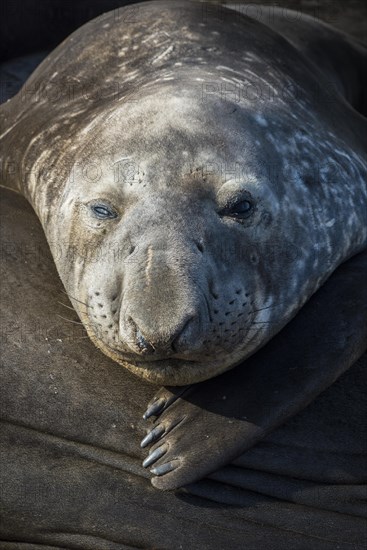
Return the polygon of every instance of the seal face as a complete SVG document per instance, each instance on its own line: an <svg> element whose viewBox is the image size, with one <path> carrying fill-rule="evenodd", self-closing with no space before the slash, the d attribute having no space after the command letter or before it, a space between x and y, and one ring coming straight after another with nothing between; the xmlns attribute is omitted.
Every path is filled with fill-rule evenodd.
<svg viewBox="0 0 367 550"><path fill-rule="evenodd" d="M340 263L366 247L366 160L362 145L364 121L336 90L331 101L312 65L290 44L273 31L249 18L230 13L224 21L213 14L203 22L199 4L167 3L153 2L141 5L139 20L125 25L112 12L99 17L72 34L38 68L18 95L1 109L7 127L2 135L5 181L24 192L41 219L63 283L91 339L105 353L137 375L157 384L183 385L204 380L233 367L261 347L290 320ZM13 163L20 168L20 176L12 174Z"/></svg>

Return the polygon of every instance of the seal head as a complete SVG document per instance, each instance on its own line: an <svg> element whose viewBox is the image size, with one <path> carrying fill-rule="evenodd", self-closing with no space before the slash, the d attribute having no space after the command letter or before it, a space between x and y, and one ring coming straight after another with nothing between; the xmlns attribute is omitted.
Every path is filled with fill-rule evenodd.
<svg viewBox="0 0 367 550"><path fill-rule="evenodd" d="M292 122L283 109L259 116L243 109L232 118L227 106L202 102L189 90L178 95L176 85L159 86L160 94L141 95L137 103L113 109L113 130L108 116L88 130L88 139L76 155L84 160L82 171L78 162L73 167L73 176L79 185L67 184L57 210L60 219L55 228L69 228L68 241L76 255L72 271L69 264L62 276L71 295L78 299L77 310L93 341L106 353L146 379L163 384L180 385L204 380L232 367L259 348L288 322L342 260L363 243L364 235L357 233L359 213L348 212L349 223L356 231L342 234L337 223L345 214L345 203L334 199L328 178L333 177L329 160L323 165L324 148L312 140L312 120L304 124L302 132L295 128L289 133ZM316 158L324 172L323 181L309 183L309 171ZM85 177L85 161L88 167L98 167L98 178ZM319 208L327 186L332 208ZM350 168L340 156L337 163L343 162L346 177ZM302 166L296 159L303 147ZM263 158L272 158L271 170Z"/></svg>

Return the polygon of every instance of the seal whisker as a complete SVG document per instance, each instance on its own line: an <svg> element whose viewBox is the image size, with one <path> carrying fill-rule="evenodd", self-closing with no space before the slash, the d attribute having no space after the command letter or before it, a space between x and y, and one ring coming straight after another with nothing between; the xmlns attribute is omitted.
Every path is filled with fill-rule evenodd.
<svg viewBox="0 0 367 550"><path fill-rule="evenodd" d="M264 310L269 309L276 307L285 302L277 302L277 303L272 305L257 309L253 310L252 310L248 313L251 313L249 314L259 312Z"/></svg>
<svg viewBox="0 0 367 550"><path fill-rule="evenodd" d="M66 318L58 314L55 315L57 316L64 320L74 324L78 324L79 325L84 326L82 322L78 321L74 321Z"/></svg>
<svg viewBox="0 0 367 550"><path fill-rule="evenodd" d="M75 308L69 306L59 301L57 301L57 303L65 307L66 308L75 312Z"/></svg>
<svg viewBox="0 0 367 550"><path fill-rule="evenodd" d="M84 305L89 308L92 307L90 306L84 302L81 301L77 299L63 290L60 290L70 298Z"/></svg>
<svg viewBox="0 0 367 550"><path fill-rule="evenodd" d="M88 336L74 337L70 336L72 337L66 337L62 338L65 340L69 340L67 339L71 340L86 339L90 339L90 337Z"/></svg>

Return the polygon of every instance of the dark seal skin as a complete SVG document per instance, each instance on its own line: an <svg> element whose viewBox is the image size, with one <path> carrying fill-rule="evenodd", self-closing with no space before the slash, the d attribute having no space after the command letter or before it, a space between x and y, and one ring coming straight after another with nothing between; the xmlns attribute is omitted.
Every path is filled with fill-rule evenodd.
<svg viewBox="0 0 367 550"><path fill-rule="evenodd" d="M298 411L346 369L345 362L325 360L332 372L307 366L301 371L296 393L289 381L289 361L273 369L279 394L274 398L271 384L266 384L263 401L252 402L249 381L252 359L244 363L289 322L342 263L366 248L366 158L364 146L365 123L360 88L363 48L342 34L312 20L303 26L304 34L275 28L229 10L203 17L202 4L177 2L153 2L139 5L139 19L123 26L113 12L102 16L76 31L45 59L18 94L1 108L2 184L24 194L40 218L63 284L92 341L107 355L145 380L158 384L180 386L205 381L238 365L236 372L186 391L175 403L166 390L148 411L147 417L164 410L160 423L144 442L144 446L163 436L144 465L148 466L161 459L152 471L161 477L153 482L161 488L171 488L196 479L247 449L286 418ZM207 432L216 430L207 402L216 404L222 423L208 449L203 447ZM185 409L189 418L195 418L189 395L202 411L197 417L194 432L184 431ZM344 54L343 63L349 70L337 71L331 45L336 40ZM323 30L326 36L321 57L308 46ZM362 352L360 340L348 351L351 362ZM258 395L266 374L254 381L253 390ZM247 398L250 410L238 406Z"/></svg>

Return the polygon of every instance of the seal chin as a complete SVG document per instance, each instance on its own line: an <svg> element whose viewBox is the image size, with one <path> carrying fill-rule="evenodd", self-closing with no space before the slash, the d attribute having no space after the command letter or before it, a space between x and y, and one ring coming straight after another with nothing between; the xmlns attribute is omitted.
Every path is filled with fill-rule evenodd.
<svg viewBox="0 0 367 550"><path fill-rule="evenodd" d="M216 353L215 359L211 355L201 356L198 352L196 356L186 357L184 353L175 353L167 356L155 354L155 358L151 356L147 357L133 353L117 349L111 346L98 337L93 330L85 314L80 310L79 316L84 325L89 337L96 347L113 360L140 378L154 384L168 386L183 386L203 381L212 378L233 367L243 360L243 351L236 354L225 352L225 350L220 354Z"/></svg>
<svg viewBox="0 0 367 550"><path fill-rule="evenodd" d="M110 347L101 341L93 340L94 344L113 360L137 376L153 384L168 386L183 386L204 381L220 374L225 371L230 369L241 361L239 357L236 362L230 357L226 356L221 360L192 360L173 357L167 359L141 360L135 358L127 359L125 355Z"/></svg>
<svg viewBox="0 0 367 550"><path fill-rule="evenodd" d="M173 358L165 360L150 361L148 362L138 361L128 362L119 360L114 357L114 360L121 364L136 375L152 383L167 386L183 386L201 382L232 368L233 364L225 365L227 363L214 361L203 362L191 361Z"/></svg>

